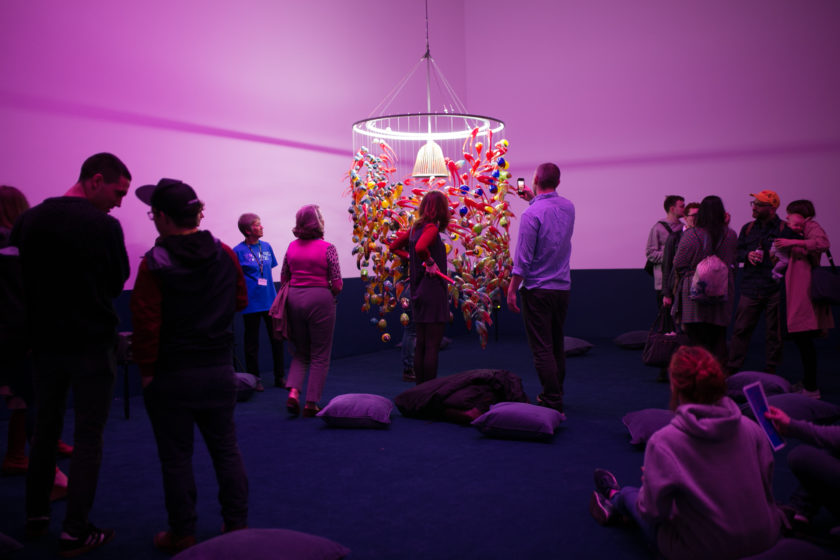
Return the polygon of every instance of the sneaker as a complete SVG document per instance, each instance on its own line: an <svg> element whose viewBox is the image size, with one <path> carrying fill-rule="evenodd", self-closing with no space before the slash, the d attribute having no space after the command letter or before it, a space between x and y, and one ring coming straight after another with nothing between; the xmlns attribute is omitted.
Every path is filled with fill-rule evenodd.
<svg viewBox="0 0 840 560"><path fill-rule="evenodd" d="M227 524L223 521L221 528L221 533L227 533L242 530L248 529L248 525L243 525L231 526L231 528L228 528Z"/></svg>
<svg viewBox="0 0 840 560"><path fill-rule="evenodd" d="M548 408L551 408L560 412L563 417L564 422L566 418L562 404L558 405L553 405L544 400L544 395L541 393L536 396L536 405Z"/></svg>
<svg viewBox="0 0 840 560"><path fill-rule="evenodd" d="M50 519L47 515L42 517L31 517L26 519L24 536L25 540L33 540L38 539L47 535L49 531Z"/></svg>
<svg viewBox="0 0 840 560"><path fill-rule="evenodd" d="M596 491L606 498L609 499L621 489L615 477L611 472L604 469L597 468L594 472L593 477Z"/></svg>
<svg viewBox="0 0 840 560"><path fill-rule="evenodd" d="M111 541L116 533L113 529L100 529L89 523L86 532L78 537L74 537L65 532L62 533L59 545L59 555L63 557L74 557L85 553L101 546Z"/></svg>
<svg viewBox="0 0 840 560"><path fill-rule="evenodd" d="M413 370L413 369L406 368L405 370L404 368L402 379L406 382L415 382L416 380L416 376Z"/></svg>
<svg viewBox="0 0 840 560"><path fill-rule="evenodd" d="M594 491L590 501L590 513L597 522L602 525L607 525L611 523L615 517L615 506L605 497L599 491Z"/></svg>
<svg viewBox="0 0 840 560"><path fill-rule="evenodd" d="M264 391L264 387L261 380L258 379L256 385L255 390L258 392L262 392Z"/></svg>
<svg viewBox="0 0 840 560"><path fill-rule="evenodd" d="M179 536L169 531L161 531L154 536L153 541L155 547L169 554L176 554L196 544L196 539L194 535Z"/></svg>

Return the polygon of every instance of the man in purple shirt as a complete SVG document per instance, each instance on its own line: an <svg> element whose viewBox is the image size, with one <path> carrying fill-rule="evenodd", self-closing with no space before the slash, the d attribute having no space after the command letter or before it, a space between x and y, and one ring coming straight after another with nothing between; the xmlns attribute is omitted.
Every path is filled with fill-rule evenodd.
<svg viewBox="0 0 840 560"><path fill-rule="evenodd" d="M535 367L544 390L537 398L538 404L563 412L563 385L565 376L564 323L569 302L571 238L574 229L575 209L572 202L558 195L556 190L560 180L560 170L554 163L544 163L537 168L533 181L536 195L529 209L522 214L511 282L508 290L507 301L509 309L518 313L517 292L521 291L523 317Z"/></svg>

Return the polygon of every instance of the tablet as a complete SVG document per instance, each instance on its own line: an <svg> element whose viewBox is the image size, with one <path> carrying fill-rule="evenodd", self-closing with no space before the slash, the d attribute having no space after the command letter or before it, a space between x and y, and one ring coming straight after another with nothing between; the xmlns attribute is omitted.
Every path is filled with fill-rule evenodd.
<svg viewBox="0 0 840 560"><path fill-rule="evenodd" d="M770 420L765 417L765 413L768 409L767 399L760 381L756 381L743 387L743 392L752 410L756 420L763 429L769 440L774 451L778 451L785 446L785 442Z"/></svg>

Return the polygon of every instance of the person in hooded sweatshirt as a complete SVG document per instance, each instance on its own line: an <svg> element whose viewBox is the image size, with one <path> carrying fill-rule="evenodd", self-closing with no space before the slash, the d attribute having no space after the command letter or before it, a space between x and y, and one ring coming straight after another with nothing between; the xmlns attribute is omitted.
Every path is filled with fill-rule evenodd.
<svg viewBox="0 0 840 560"><path fill-rule="evenodd" d="M147 185L136 190L138 198L152 207L149 213L160 236L142 260L131 300L134 331L132 336L133 358L140 368L145 405L153 428L161 463L169 529L154 536L154 546L172 554L195 544L196 510L196 487L192 466L194 428L198 427L210 454L218 483L224 532L247 527L248 501L248 481L237 440L234 421L236 385L232 360L234 313L247 305L247 290L242 270L234 251L207 232L198 229L204 207L192 187L178 180L162 179L155 185Z"/></svg>
<svg viewBox="0 0 840 560"><path fill-rule="evenodd" d="M671 405L676 414L671 422L651 436L646 447L640 488L626 486L621 489L613 473L597 468L594 475L596 489L590 503L590 512L603 526L629 516L640 526L652 548L667 559L735 559L760 553L772 547L780 537L785 524L785 515L774 501L772 491L773 453L766 436L758 424L742 415L738 406L725 395L724 375L718 361L703 347L683 346L675 353L670 363Z"/></svg>

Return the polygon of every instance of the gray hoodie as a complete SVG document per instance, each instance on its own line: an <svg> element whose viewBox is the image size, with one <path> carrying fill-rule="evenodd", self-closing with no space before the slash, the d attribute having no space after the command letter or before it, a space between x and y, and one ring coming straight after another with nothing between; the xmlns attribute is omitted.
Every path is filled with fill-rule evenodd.
<svg viewBox="0 0 840 560"><path fill-rule="evenodd" d="M638 503L639 511L656 529L658 547L663 556L674 559L734 559L759 553L773 546L781 535L785 516L775 504L772 493L773 453L761 428L754 422L743 417L738 407L731 399L725 397L714 405L689 404L681 405L669 425L655 433L648 442L645 453L643 482Z"/></svg>

